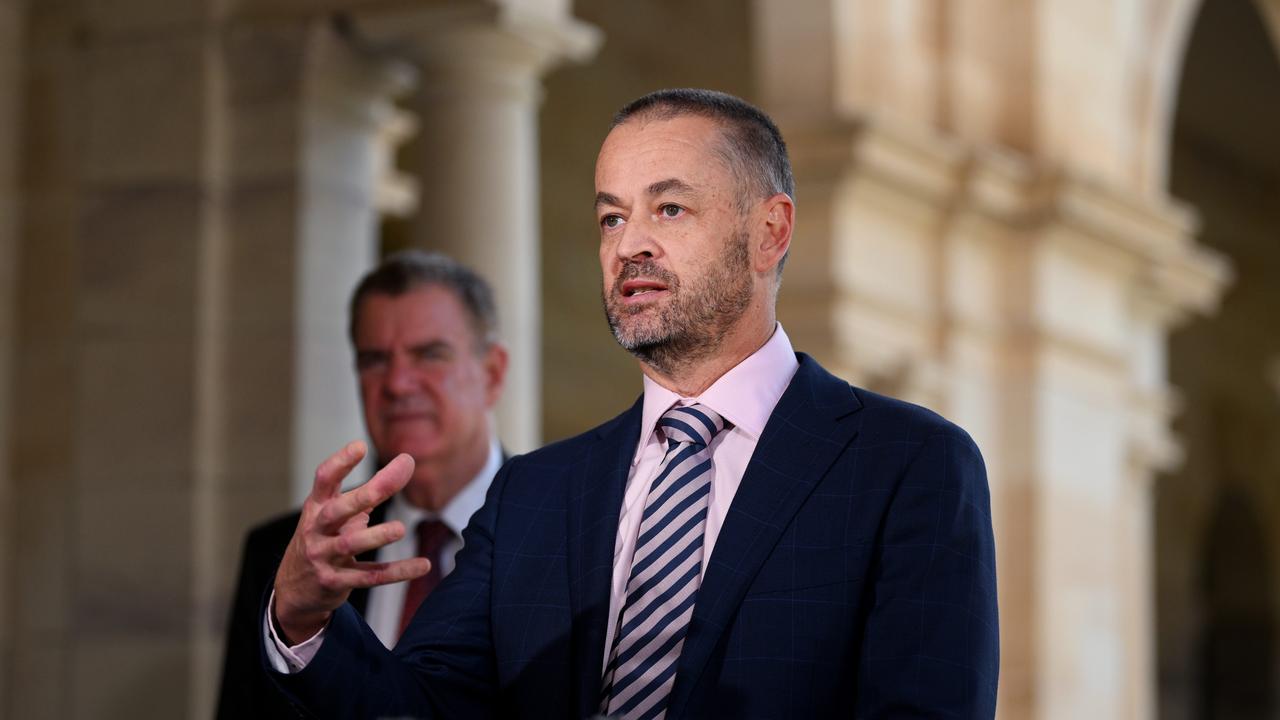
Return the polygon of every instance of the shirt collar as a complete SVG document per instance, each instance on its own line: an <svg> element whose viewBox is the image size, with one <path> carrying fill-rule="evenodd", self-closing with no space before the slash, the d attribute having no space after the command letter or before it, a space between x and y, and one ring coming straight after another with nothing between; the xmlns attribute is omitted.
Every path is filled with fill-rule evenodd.
<svg viewBox="0 0 1280 720"><path fill-rule="evenodd" d="M404 524L407 532L412 534L419 521L427 519L439 519L456 535L460 537L470 518L483 504L490 482L502 464L502 453L496 438L491 440L489 452L486 462L478 475L470 482L437 514L410 504L400 492L393 496L387 512L387 521L398 520Z"/></svg>
<svg viewBox="0 0 1280 720"><path fill-rule="evenodd" d="M788 337L779 322L769 340L760 348L724 374L697 397L684 397L664 387L647 376L643 378L644 394L640 444L633 458L633 465L638 459L641 451L652 439L657 423L663 414L674 405L704 404L732 423L736 430L746 433L754 442L758 440L770 415L798 368L798 362Z"/></svg>

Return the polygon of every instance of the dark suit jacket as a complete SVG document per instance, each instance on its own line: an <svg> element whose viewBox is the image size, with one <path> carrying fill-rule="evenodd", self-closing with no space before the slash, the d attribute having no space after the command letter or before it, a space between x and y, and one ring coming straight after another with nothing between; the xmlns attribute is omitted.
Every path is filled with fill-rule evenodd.
<svg viewBox="0 0 1280 720"><path fill-rule="evenodd" d="M768 422L725 520L708 564L677 671L667 717L993 717L996 696L998 641L993 539L984 466L969 435L930 411L852 387L800 354L800 368ZM297 675L271 674L287 692L319 716L344 718L389 716L582 718L598 710L614 545L623 491L640 430L641 402L627 412L588 433L511 460L495 478L484 506L472 519L454 572L427 600L394 653L388 652L348 605L337 611L315 660Z"/></svg>
<svg viewBox="0 0 1280 720"><path fill-rule="evenodd" d="M240 573L229 617L222 679L216 716L221 720L290 717L297 714L264 673L258 661L258 649L262 642L262 604L268 588L273 585L274 576L284 551L292 537L300 517L300 512L294 511L257 526L246 537L241 558ZM355 611L363 616L368 596L368 590L358 589L352 593L349 601ZM388 506L385 502L370 513L370 525L382 522ZM358 559L371 561L376 559L376 550L363 555Z"/></svg>

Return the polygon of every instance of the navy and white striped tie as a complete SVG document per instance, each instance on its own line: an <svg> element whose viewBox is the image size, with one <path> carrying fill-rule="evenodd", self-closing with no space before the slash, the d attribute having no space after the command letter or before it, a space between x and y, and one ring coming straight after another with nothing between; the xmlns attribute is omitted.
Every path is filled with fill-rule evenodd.
<svg viewBox="0 0 1280 720"><path fill-rule="evenodd" d="M624 601L604 678L601 708L610 715L636 720L664 717L679 658L700 583L705 529L711 481L710 441L728 425L718 414L701 404L670 409L657 423L667 442L667 451L651 486L643 512Z"/></svg>

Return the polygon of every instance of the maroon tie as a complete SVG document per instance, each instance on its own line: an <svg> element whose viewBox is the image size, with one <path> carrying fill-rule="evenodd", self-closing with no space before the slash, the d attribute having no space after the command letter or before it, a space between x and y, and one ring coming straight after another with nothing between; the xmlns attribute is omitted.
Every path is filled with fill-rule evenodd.
<svg viewBox="0 0 1280 720"><path fill-rule="evenodd" d="M431 569L427 574L411 581L408 586L398 636L403 634L413 616L427 595L436 587L442 578L441 565L442 548L454 537L454 533L440 520L421 520L417 526L417 555L428 559L431 563Z"/></svg>

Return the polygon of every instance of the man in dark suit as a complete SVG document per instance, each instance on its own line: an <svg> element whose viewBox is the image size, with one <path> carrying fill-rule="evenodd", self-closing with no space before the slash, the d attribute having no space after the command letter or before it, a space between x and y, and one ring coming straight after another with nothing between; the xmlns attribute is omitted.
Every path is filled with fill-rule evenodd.
<svg viewBox="0 0 1280 720"><path fill-rule="evenodd" d="M350 590L424 573L425 562L353 566L350 555L400 536L402 528L351 522L402 484L413 463L396 457L363 488L343 495L337 485L361 455L349 447L323 463L263 615L265 660L293 702L322 717L583 717L598 713L627 718L744 717L993 717L998 673L998 640L993 542L984 464L968 434L930 411L850 386L792 348L773 311L794 222L793 183L782 137L764 113L735 97L684 89L647 95L620 111L597 159L596 180L604 306L616 339L640 360L645 394L625 413L584 434L507 462L469 527L457 570L422 607L394 652L385 651L345 601Z"/></svg>
<svg viewBox="0 0 1280 720"><path fill-rule="evenodd" d="M369 511L369 523L377 525L391 520L415 530L399 541L361 554L361 562L391 561L423 554L436 560L433 572L410 583L393 584L354 593L350 600L385 646L392 647L422 598L451 570L464 526L480 505L503 458L491 427L490 410L499 397L506 368L506 351L496 339L496 312L491 289L481 277L452 259L436 253L409 251L392 255L364 277L353 294L350 310L350 332L366 426L379 459L406 453L415 459L414 475L402 491ZM291 713L287 704L262 672L256 654L261 641L260 604L301 515L293 512L254 528L247 536L227 633L225 662L218 711L220 718L272 717Z"/></svg>

